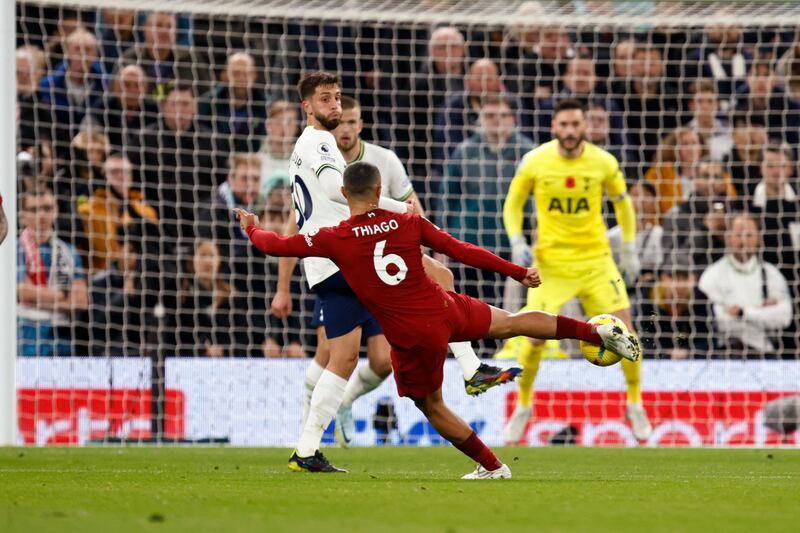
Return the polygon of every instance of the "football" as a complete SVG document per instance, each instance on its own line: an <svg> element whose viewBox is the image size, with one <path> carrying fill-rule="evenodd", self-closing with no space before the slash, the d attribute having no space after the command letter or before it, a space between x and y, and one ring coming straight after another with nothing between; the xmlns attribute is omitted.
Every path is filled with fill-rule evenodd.
<svg viewBox="0 0 800 533"><path fill-rule="evenodd" d="M623 357L601 346L588 342L580 341L580 349L582 354L586 360L595 365L604 367L613 365L619 362ZM622 320L610 314L601 314L591 318L588 322L595 325L614 323L620 327L623 331L628 332L628 329Z"/></svg>

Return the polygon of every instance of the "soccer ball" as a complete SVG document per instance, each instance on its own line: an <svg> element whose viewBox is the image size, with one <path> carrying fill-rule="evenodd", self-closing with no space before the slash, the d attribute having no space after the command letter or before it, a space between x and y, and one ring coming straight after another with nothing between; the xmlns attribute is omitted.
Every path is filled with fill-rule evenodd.
<svg viewBox="0 0 800 533"><path fill-rule="evenodd" d="M619 362L623 357L602 347L592 343L580 341L580 350L585 359L594 365L604 367L613 365ZM601 314L591 318L588 322L595 325L599 325L613 323L619 326L623 331L627 333L628 329L622 320L610 314Z"/></svg>

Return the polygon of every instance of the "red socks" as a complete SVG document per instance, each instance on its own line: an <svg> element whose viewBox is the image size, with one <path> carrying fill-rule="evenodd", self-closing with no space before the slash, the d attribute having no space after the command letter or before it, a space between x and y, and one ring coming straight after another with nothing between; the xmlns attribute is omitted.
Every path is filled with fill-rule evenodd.
<svg viewBox="0 0 800 533"><path fill-rule="evenodd" d="M602 339L596 331L596 326L584 321L575 319L561 315L557 315L557 322L556 339L561 339L570 338L588 342L598 345L603 345Z"/></svg>
<svg viewBox="0 0 800 533"><path fill-rule="evenodd" d="M466 440L459 444L453 443L456 448L484 467L487 471L492 471L500 468L502 464L491 450L480 439L474 430Z"/></svg>

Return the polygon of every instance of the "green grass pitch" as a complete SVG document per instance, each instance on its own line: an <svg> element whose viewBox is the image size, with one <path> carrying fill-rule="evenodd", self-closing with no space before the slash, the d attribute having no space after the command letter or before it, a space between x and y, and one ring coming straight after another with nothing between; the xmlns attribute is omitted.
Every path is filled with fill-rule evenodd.
<svg viewBox="0 0 800 533"><path fill-rule="evenodd" d="M472 469L471 463L452 448L402 448L327 450L333 463L351 469L348 475L293 474L285 467L290 450L219 448L0 448L0 532L223 531L305 532L360 531L428 531L451 532L484 531L663 531L742 532L795 531L800 523L800 450L686 450L549 448L507 448L496 451L511 466L514 479L485 482L463 482L457 478Z"/></svg>

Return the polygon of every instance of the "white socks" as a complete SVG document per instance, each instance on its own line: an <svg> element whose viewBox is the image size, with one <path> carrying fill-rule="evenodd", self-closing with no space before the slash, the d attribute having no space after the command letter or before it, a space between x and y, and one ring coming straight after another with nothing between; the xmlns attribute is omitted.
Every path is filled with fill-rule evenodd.
<svg viewBox="0 0 800 533"><path fill-rule="evenodd" d="M474 376L478 369L481 363L474 350L470 342L465 341L461 342L448 343L453 354L461 369L464 379L468 380Z"/></svg>
<svg viewBox="0 0 800 533"><path fill-rule="evenodd" d="M310 457L319 449L322 436L325 430L333 419L338 409L348 381L325 369L313 389L308 417L304 425L297 449L298 457Z"/></svg>
<svg viewBox="0 0 800 533"><path fill-rule="evenodd" d="M357 398L375 389L383 382L385 378L379 376L373 371L368 363L359 366L354 374L349 380L341 403L341 407L349 408Z"/></svg>
<svg viewBox="0 0 800 533"><path fill-rule="evenodd" d="M303 402L303 412L302 416L301 427L304 427L308 417L311 401L312 393L320 377L325 369L319 365L315 359L313 359L307 368L305 378L305 388Z"/></svg>

